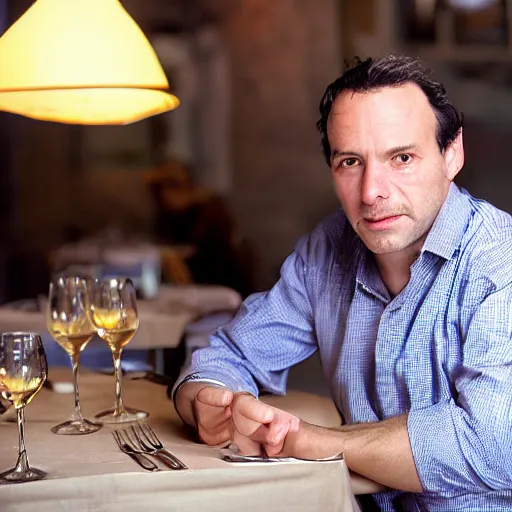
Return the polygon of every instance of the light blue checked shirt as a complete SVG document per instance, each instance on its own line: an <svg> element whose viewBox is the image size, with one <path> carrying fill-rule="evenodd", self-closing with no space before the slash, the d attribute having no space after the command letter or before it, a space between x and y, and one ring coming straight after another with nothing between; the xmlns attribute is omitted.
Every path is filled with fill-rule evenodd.
<svg viewBox="0 0 512 512"><path fill-rule="evenodd" d="M211 338L211 347L195 352L189 373L203 380L220 382L233 389L258 393L258 389L284 395L289 368L319 350L324 372L337 406L345 423L374 422L409 412L408 431L416 465L425 493L417 494L393 491L374 496L384 511L512 511L512 217L452 185L446 200L411 271L410 283L393 299L380 278L372 255L357 237L341 211L324 221L308 236L302 239L283 265L280 280L269 292L256 294L246 299L235 319Z"/></svg>

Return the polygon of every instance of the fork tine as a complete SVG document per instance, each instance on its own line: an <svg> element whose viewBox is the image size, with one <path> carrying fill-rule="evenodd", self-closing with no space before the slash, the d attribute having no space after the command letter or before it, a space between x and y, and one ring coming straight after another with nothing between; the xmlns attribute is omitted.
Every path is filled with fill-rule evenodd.
<svg viewBox="0 0 512 512"><path fill-rule="evenodd" d="M132 436L128 430L126 429L122 431L124 436L125 442L136 449L142 449L142 448L136 440L134 440Z"/></svg>
<svg viewBox="0 0 512 512"><path fill-rule="evenodd" d="M132 425L131 427L134 433L143 445L158 457L165 457L164 463L173 469L188 469L186 465L181 461L172 453L164 447L150 426L146 423L137 423L136 425ZM151 449L144 441L145 438L151 446Z"/></svg>
<svg viewBox="0 0 512 512"><path fill-rule="evenodd" d="M114 431L111 432L120 450L124 452L125 450L122 445L122 443L119 437L119 436L118 432L114 430Z"/></svg>
<svg viewBox="0 0 512 512"><path fill-rule="evenodd" d="M122 451L128 452L127 447L131 450L135 452L139 451L136 446L130 441L132 441L127 434L126 430L114 430L112 433L116 439L116 440Z"/></svg>
<svg viewBox="0 0 512 512"><path fill-rule="evenodd" d="M144 426L146 431L152 439L153 444L158 448L162 448L163 446L162 444L153 430L150 425L146 423L146 424L142 425Z"/></svg>
<svg viewBox="0 0 512 512"><path fill-rule="evenodd" d="M130 448L133 448L133 444L132 444L130 439L127 435L126 429L125 431L124 429L118 431L120 437L123 443L127 444Z"/></svg>
<svg viewBox="0 0 512 512"><path fill-rule="evenodd" d="M120 430L114 430L114 431L119 439L122 443L126 443L126 440L124 439L123 432Z"/></svg>
<svg viewBox="0 0 512 512"><path fill-rule="evenodd" d="M111 432L120 450L124 453L131 457L136 462L144 469L150 471L159 471L159 469L154 463L148 456L143 454L141 450L138 450L125 441L127 440L123 436L123 431L114 430Z"/></svg>
<svg viewBox="0 0 512 512"><path fill-rule="evenodd" d="M147 451L151 451L155 448L154 447L153 445L148 445L142 438L137 431L135 427L132 424L131 429L136 439L138 445L143 449Z"/></svg>
<svg viewBox="0 0 512 512"><path fill-rule="evenodd" d="M158 444L160 443L155 443L152 437L146 428L144 428L148 426L145 424L139 424L138 426L142 435L147 441L154 449L158 449L162 446Z"/></svg>

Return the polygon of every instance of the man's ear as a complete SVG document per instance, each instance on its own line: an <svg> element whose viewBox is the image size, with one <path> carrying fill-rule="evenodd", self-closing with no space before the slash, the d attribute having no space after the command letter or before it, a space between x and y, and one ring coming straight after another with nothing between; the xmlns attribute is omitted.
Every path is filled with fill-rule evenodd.
<svg viewBox="0 0 512 512"><path fill-rule="evenodd" d="M462 127L461 129L456 137L449 145L444 152L444 158L447 171L447 178L452 182L456 176L464 165L464 159L463 132Z"/></svg>

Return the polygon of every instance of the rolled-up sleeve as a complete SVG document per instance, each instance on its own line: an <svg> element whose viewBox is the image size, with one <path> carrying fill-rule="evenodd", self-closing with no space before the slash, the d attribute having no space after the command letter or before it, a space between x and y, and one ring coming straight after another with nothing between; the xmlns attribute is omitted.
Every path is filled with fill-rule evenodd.
<svg viewBox="0 0 512 512"><path fill-rule="evenodd" d="M461 364L453 377L455 387L452 399L445 400L429 407L410 411L408 418L408 430L413 454L419 476L425 491L450 497L464 492L512 489L512 284L489 294L471 315L467 330L463 328Z"/></svg>
<svg viewBox="0 0 512 512"><path fill-rule="evenodd" d="M193 374L195 379L214 381L222 384L236 391L247 391L257 396L260 389L277 394L284 394L289 368L313 354L317 347L313 324L313 315L306 284L307 274L307 267L298 252L294 252L286 260L281 269L281 278L269 292L254 294L246 299L232 322L219 330L210 338L210 346L193 353L191 365L181 377L180 381Z"/></svg>

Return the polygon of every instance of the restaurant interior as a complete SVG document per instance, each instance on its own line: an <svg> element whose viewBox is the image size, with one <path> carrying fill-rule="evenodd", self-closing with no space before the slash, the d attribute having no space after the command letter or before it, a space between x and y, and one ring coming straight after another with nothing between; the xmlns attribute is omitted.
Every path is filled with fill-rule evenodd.
<svg viewBox="0 0 512 512"><path fill-rule="evenodd" d="M332 188L330 171L322 157L316 125L319 101L327 85L340 75L351 59L399 53L420 57L434 70L465 119L466 164L456 183L506 211L512 212L507 185L512 182L505 156L512 132L512 0L35 0L0 0L0 119L0 331L40 332L49 367L49 381L60 386L70 410L72 374L68 356L48 331L49 283L64 274L117 279L131 278L138 307L138 330L123 354L121 364L130 405L150 408L159 434L180 455L179 442L165 436L166 408L173 408L166 395L147 406L144 390L151 394L153 384L143 381L143 391L131 375L151 374L171 387L194 350L207 345L209 335L233 318L242 301L252 293L269 289L279 278L280 266L298 239L339 206ZM33 462L60 481L61 501L79 487L65 487L66 470L94 486L97 478L114 472L115 459L100 467L85 448L73 448L74 436L62 436L62 448L71 458L56 471L49 446L35 446L42 439L29 416L42 396L27 407L27 449ZM115 399L111 351L104 340L96 336L82 353L82 405L98 396L97 407L106 408ZM336 422L317 355L291 369L288 387L304 402L309 396L319 397L306 414L320 415L325 423ZM138 482L154 494L170 488L176 495L176 510L184 510L193 482L173 483L150 471L118 483L126 511L140 501L129 503L131 487ZM188 466L219 470L220 490L260 503L241 476L237 488L220 462L212 459L205 466L199 449L188 445L182 457ZM146 45L139 53L128 39L129 28L107 10L122 7L140 29ZM294 475L302 482L311 477L300 496L329 486L337 475L327 470L309 475ZM0 470L14 464L18 448L16 425L0 417L0 439L9 425L13 448L0 456ZM54 423L62 409L56 398L41 414ZM42 497L37 488L27 486L27 511ZM74 495L76 510L103 510L100 500L88 508ZM107 451L117 449L111 437L103 436L98 449ZM281 466L267 476L256 474L259 480L286 477ZM79 83L84 96L79 99L62 93L72 93ZM21 24L29 7L35 15ZM318 510L334 510L327 500ZM133 476L128 462L120 471ZM22 499L13 490L5 499ZM203 510L225 510L219 504ZM108 494L107 502L122 503Z"/></svg>

